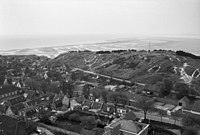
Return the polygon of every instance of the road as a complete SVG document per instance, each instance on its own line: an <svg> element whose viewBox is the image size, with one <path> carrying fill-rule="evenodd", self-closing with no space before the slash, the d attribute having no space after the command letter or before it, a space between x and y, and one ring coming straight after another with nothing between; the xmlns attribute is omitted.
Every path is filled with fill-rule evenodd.
<svg viewBox="0 0 200 135"><path fill-rule="evenodd" d="M120 82L124 82L129 84L133 83L131 81L118 78L114 77L113 77L106 75L101 74L90 71L85 70L78 68L74 68L75 71L79 70L77 71L82 71L82 72L94 75L96 75L110 79L112 79ZM133 82L138 85L145 86L145 84L136 82Z"/></svg>

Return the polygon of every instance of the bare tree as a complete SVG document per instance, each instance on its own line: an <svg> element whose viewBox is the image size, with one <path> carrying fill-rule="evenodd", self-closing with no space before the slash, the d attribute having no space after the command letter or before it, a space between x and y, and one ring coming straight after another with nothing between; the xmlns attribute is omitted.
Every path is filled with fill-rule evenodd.
<svg viewBox="0 0 200 135"><path fill-rule="evenodd" d="M153 109L154 107L154 101L152 100L150 100L146 97L143 97L139 98L136 102L136 106L141 109L143 110L144 114L144 120L146 120L146 116L148 111Z"/></svg>

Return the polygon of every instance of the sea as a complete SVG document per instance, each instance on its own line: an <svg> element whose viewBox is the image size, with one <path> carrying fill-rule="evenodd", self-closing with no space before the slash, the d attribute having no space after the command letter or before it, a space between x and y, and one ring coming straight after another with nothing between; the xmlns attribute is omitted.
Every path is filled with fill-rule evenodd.
<svg viewBox="0 0 200 135"><path fill-rule="evenodd" d="M96 51L101 50L128 49L145 50L152 49L150 50L159 49L172 50L174 51L181 50L195 54L200 56L200 36L155 36L133 35L50 35L48 36L14 36L0 37L0 55L29 54L47 55L51 57L55 57L61 53L68 51L75 50L92 50Z"/></svg>

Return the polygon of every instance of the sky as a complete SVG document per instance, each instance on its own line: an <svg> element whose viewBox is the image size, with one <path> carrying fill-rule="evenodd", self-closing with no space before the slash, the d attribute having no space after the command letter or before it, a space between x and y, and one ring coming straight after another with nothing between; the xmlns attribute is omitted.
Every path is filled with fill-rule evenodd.
<svg viewBox="0 0 200 135"><path fill-rule="evenodd" d="M32 36L65 35L200 35L200 0L0 0L0 36L3 37Z"/></svg>

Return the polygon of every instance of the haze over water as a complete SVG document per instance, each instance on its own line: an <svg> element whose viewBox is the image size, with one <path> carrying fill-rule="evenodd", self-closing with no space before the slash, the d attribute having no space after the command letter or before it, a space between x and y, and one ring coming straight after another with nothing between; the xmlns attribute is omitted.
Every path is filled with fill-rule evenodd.
<svg viewBox="0 0 200 135"><path fill-rule="evenodd" d="M181 50L188 52L198 55L200 55L200 38L182 37L159 37L131 36L109 35L80 35L78 36L67 36L33 37L35 38L28 37L8 38L0 39L1 48L0 49L0 54L8 55L18 54L16 55L23 54L27 54L46 55L50 57L55 57L59 54L72 50L95 50L93 51L102 50L125 49L147 50L150 44L151 50L157 49L174 50L172 51Z"/></svg>

